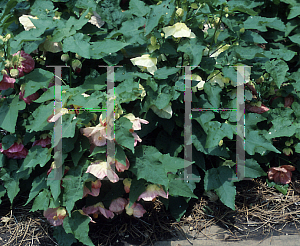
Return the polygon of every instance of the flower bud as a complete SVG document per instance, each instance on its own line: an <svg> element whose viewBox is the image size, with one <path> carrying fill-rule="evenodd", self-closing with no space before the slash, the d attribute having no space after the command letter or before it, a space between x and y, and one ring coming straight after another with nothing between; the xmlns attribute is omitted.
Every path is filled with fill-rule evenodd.
<svg viewBox="0 0 300 246"><path fill-rule="evenodd" d="M73 59L71 64L72 68L75 72L80 72L80 71L82 67L82 63L77 59Z"/></svg>
<svg viewBox="0 0 300 246"><path fill-rule="evenodd" d="M193 3L190 5L192 9L198 9L198 5L195 3Z"/></svg>
<svg viewBox="0 0 300 246"><path fill-rule="evenodd" d="M4 76L4 74L7 75L8 74L6 70L4 69L2 70L1 71L1 72Z"/></svg>
<svg viewBox="0 0 300 246"><path fill-rule="evenodd" d="M19 72L18 69L11 69L10 72L10 76L13 78L17 78L19 76Z"/></svg>
<svg viewBox="0 0 300 246"><path fill-rule="evenodd" d="M176 11L176 15L179 17L182 17L184 14L184 10L182 8L178 8Z"/></svg>
<svg viewBox="0 0 300 246"><path fill-rule="evenodd" d="M245 32L245 28L241 28L240 31L240 33L244 33Z"/></svg>
<svg viewBox="0 0 300 246"><path fill-rule="evenodd" d="M7 34L4 39L4 42L8 41L11 37L11 34Z"/></svg>
<svg viewBox="0 0 300 246"><path fill-rule="evenodd" d="M290 156L292 154L293 156L293 152L291 148L285 148L284 147L283 152L286 156Z"/></svg>
<svg viewBox="0 0 300 246"><path fill-rule="evenodd" d="M150 40L151 42L152 47L153 46L156 45L157 42L155 36L151 36Z"/></svg>
<svg viewBox="0 0 300 246"><path fill-rule="evenodd" d="M64 62L68 62L69 59L69 55L67 54L62 54L61 56L61 60Z"/></svg>

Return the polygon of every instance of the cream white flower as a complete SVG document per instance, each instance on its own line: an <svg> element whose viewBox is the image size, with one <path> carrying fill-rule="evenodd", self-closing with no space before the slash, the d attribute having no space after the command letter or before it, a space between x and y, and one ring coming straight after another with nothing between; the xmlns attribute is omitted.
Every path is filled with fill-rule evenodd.
<svg viewBox="0 0 300 246"><path fill-rule="evenodd" d="M133 65L136 65L143 68L146 68L148 72L154 75L154 73L157 69L156 65L157 63L157 58L151 58L149 54L145 54L140 57L138 57L130 59Z"/></svg>
<svg viewBox="0 0 300 246"><path fill-rule="evenodd" d="M185 23L177 23L172 26L164 27L163 30L165 34L165 38L172 36L176 38L186 37L190 38L194 38L196 37L194 33L187 27Z"/></svg>
<svg viewBox="0 0 300 246"><path fill-rule="evenodd" d="M216 70L208 76L207 81L208 81L213 84L215 83L219 84L220 87L223 88L225 83L229 83L230 79L228 78L223 77L221 72L220 72L217 70Z"/></svg>
<svg viewBox="0 0 300 246"><path fill-rule="evenodd" d="M99 28L101 28L105 23L98 14L97 12L93 11L93 15L94 14L88 22L94 25Z"/></svg>
<svg viewBox="0 0 300 246"><path fill-rule="evenodd" d="M39 18L29 15L23 15L19 17L19 21L23 26L26 31L27 31L33 28L36 28L32 22L31 22L30 18L33 19L37 19Z"/></svg>

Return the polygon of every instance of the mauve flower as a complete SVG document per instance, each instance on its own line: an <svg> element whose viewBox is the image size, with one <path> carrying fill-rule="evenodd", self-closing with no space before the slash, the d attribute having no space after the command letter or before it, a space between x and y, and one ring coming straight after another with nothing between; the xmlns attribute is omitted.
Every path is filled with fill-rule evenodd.
<svg viewBox="0 0 300 246"><path fill-rule="evenodd" d="M39 98L39 94L40 93L36 92L24 98L25 92L24 85L21 85L21 91L19 93L19 98L23 100L24 102L25 100L25 103L30 105L33 101Z"/></svg>
<svg viewBox="0 0 300 246"><path fill-rule="evenodd" d="M256 113L261 114L270 110L270 109L266 107L266 106L262 104L261 107L256 106L252 106L248 104L247 105L246 103L245 108L251 112L252 112Z"/></svg>
<svg viewBox="0 0 300 246"><path fill-rule="evenodd" d="M50 148L51 146L51 136L48 134L42 134L40 137L40 139L35 141L34 142L32 146L39 145L43 147L44 149L45 147Z"/></svg>
<svg viewBox="0 0 300 246"><path fill-rule="evenodd" d="M61 110L54 115L55 114L51 114L48 118L47 120L50 124L50 122L56 122L61 116L69 113L68 109L66 108L61 108Z"/></svg>
<svg viewBox="0 0 300 246"><path fill-rule="evenodd" d="M150 123L147 120L141 119L137 117L136 117L131 113L128 114L123 117L125 117L130 120L133 124L133 125L132 129L135 130L141 130L141 123L146 124Z"/></svg>
<svg viewBox="0 0 300 246"><path fill-rule="evenodd" d="M284 107L289 107L293 104L294 100L294 97L292 95L288 95L288 96L284 98L285 103L284 101Z"/></svg>
<svg viewBox="0 0 300 246"><path fill-rule="evenodd" d="M99 217L97 216L100 212L104 217L108 218L112 218L114 217L114 213L107 209L106 210L102 202L100 202L96 204L88 207L83 207L82 210L85 214L93 214L95 218Z"/></svg>
<svg viewBox="0 0 300 246"><path fill-rule="evenodd" d="M126 178L123 180L124 188L125 192L128 193L130 192L130 188L132 179L128 178Z"/></svg>
<svg viewBox="0 0 300 246"><path fill-rule="evenodd" d="M291 182L292 173L291 172L295 170L295 167L290 165L282 165L284 166L277 167L273 167L269 169L268 173L268 177L270 180L274 180L274 182L283 184L287 184Z"/></svg>
<svg viewBox="0 0 300 246"><path fill-rule="evenodd" d="M135 217L139 218L143 216L143 214L147 212L143 207L141 204L135 202L130 208L128 203L125 208L126 209L126 213L129 215L133 215Z"/></svg>
<svg viewBox="0 0 300 246"><path fill-rule="evenodd" d="M59 207L57 208L49 208L46 210L45 210L43 214L47 219L53 226L58 226L63 224L63 221L66 216L67 216L67 212L65 208Z"/></svg>
<svg viewBox="0 0 300 246"><path fill-rule="evenodd" d="M126 156L126 166L116 160L115 162L117 171L120 172L124 172L124 171L129 169L130 165L129 161Z"/></svg>
<svg viewBox="0 0 300 246"><path fill-rule="evenodd" d="M154 184L149 184L151 185L148 185L145 192L144 192L138 197L137 201L138 201L142 198L145 201L151 201L158 196L164 197L164 198L168 199L168 193L167 195L161 186L160 187Z"/></svg>
<svg viewBox="0 0 300 246"><path fill-rule="evenodd" d="M110 181L114 183L119 181L119 178L117 174L112 170L111 166L106 163L108 162L99 161L98 161L91 163L91 164L87 169L86 173L90 173L92 174L99 179L101 179L101 180L106 176L108 177Z"/></svg>
<svg viewBox="0 0 300 246"><path fill-rule="evenodd" d="M97 197L99 195L101 186L102 184L100 180L98 178L96 181L92 181L91 188L91 190L89 190L85 185L84 188L83 197L86 197L87 195L91 195L95 197Z"/></svg>
<svg viewBox="0 0 300 246"><path fill-rule="evenodd" d="M123 211L125 207L128 203L128 201L124 198L119 197L119 198L113 200L110 205L109 210L117 214L121 214Z"/></svg>
<svg viewBox="0 0 300 246"><path fill-rule="evenodd" d="M14 67L12 68L15 68L19 70L19 77L23 77L24 76L24 72L27 73L31 72L34 68L35 67L35 63L32 57L28 54L22 50L12 55L13 57L13 65ZM15 58L14 57L18 55L17 59Z"/></svg>
<svg viewBox="0 0 300 246"><path fill-rule="evenodd" d="M27 154L28 156L28 151L20 141L17 141L9 148L5 150L2 149L2 143L0 143L0 152L1 152L7 156L8 158L15 159L19 159L26 158Z"/></svg>
<svg viewBox="0 0 300 246"><path fill-rule="evenodd" d="M0 90L5 90L9 88L14 88L14 84L16 80L14 78L10 78L6 73L5 75L4 73L3 78L0 83Z"/></svg>
<svg viewBox="0 0 300 246"><path fill-rule="evenodd" d="M137 144L137 142L142 142L142 139L136 134L138 133L132 132L132 134L134 138L134 146L138 145Z"/></svg>

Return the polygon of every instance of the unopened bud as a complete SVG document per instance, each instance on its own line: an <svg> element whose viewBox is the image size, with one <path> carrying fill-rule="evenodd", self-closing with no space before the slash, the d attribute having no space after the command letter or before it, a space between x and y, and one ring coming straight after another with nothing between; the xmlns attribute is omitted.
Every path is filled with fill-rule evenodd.
<svg viewBox="0 0 300 246"><path fill-rule="evenodd" d="M76 53L75 56L77 59L81 59L82 57Z"/></svg>
<svg viewBox="0 0 300 246"><path fill-rule="evenodd" d="M13 78L17 78L19 76L19 72L18 69L11 69L10 72L10 76Z"/></svg>
<svg viewBox="0 0 300 246"><path fill-rule="evenodd" d="M6 70L4 69L2 70L1 71L1 72L4 76L4 74L7 75L8 74Z"/></svg>
<svg viewBox="0 0 300 246"><path fill-rule="evenodd" d="M9 40L11 38L11 34L7 34L4 39L5 42Z"/></svg>
<svg viewBox="0 0 300 246"><path fill-rule="evenodd" d="M61 56L61 60L64 62L68 62L69 59L69 55L67 54L62 54Z"/></svg>
<svg viewBox="0 0 300 246"><path fill-rule="evenodd" d="M184 10L182 8L178 8L176 11L176 15L180 17L182 17L184 14Z"/></svg>
<svg viewBox="0 0 300 246"><path fill-rule="evenodd" d="M76 71L78 70L76 69L81 69L82 68L82 64L78 59L74 59L71 64L73 70Z"/></svg>
<svg viewBox="0 0 300 246"><path fill-rule="evenodd" d="M245 28L241 28L240 31L240 33L244 33L245 32Z"/></svg>
<svg viewBox="0 0 300 246"><path fill-rule="evenodd" d="M198 9L198 5L195 3L193 3L190 5L192 9Z"/></svg>
<svg viewBox="0 0 300 246"><path fill-rule="evenodd" d="M150 39L151 43L152 46L156 45L157 42L155 37L153 36L152 35Z"/></svg>

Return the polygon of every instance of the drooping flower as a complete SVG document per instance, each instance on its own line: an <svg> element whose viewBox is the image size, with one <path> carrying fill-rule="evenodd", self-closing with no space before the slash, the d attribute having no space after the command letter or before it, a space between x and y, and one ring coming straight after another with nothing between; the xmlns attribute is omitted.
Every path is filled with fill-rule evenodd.
<svg viewBox="0 0 300 246"><path fill-rule="evenodd" d="M145 201L151 201L158 196L164 197L164 198L168 199L168 194L166 194L161 185L160 187L155 184L151 184L147 186L146 191L141 194L138 198L137 201L140 201L138 200L143 199Z"/></svg>
<svg viewBox="0 0 300 246"><path fill-rule="evenodd" d="M285 148L284 147L283 152L286 156L291 156L289 155L293 154L293 152L291 148Z"/></svg>
<svg viewBox="0 0 300 246"><path fill-rule="evenodd" d="M108 177L110 181L114 183L119 181L119 178L117 174L112 170L111 166L106 163L108 162L101 161L97 161L92 163L91 164L87 169L86 173L90 173L94 175L96 177L101 180L105 177L107 176Z"/></svg>
<svg viewBox="0 0 300 246"><path fill-rule="evenodd" d="M47 219L49 221L51 225L56 226L62 225L63 223L64 218L67 216L67 212L65 208L61 207L57 207L59 208L49 208L46 210L45 210L43 214Z"/></svg>
<svg viewBox="0 0 300 246"><path fill-rule="evenodd" d="M277 167L273 167L269 169L268 173L268 177L270 180L274 180L274 182L283 184L287 184L291 182L292 172L293 171L295 170L295 167L290 165L282 165L284 166Z"/></svg>
<svg viewBox="0 0 300 246"><path fill-rule="evenodd" d="M91 188L91 190L89 190L85 185L84 188L83 197L86 197L87 195L91 195L95 197L97 197L99 195L101 186L102 184L100 180L98 178L96 181L92 181Z"/></svg>
<svg viewBox="0 0 300 246"><path fill-rule="evenodd" d="M96 223L88 214L84 213L82 209L77 210L83 215L88 216L90 218L90 222L95 223Z"/></svg>
<svg viewBox="0 0 300 246"><path fill-rule="evenodd" d="M43 147L43 148L47 148L45 147L50 148L51 146L51 136L48 134L42 134L40 137L40 139L35 141L34 142L32 146L39 145Z"/></svg>
<svg viewBox="0 0 300 246"><path fill-rule="evenodd" d="M190 38L194 38L196 37L194 33L190 31L192 30L188 28L185 23L177 23L172 26L168 26L163 28L163 30L165 34L165 38L172 36L176 38L186 37Z"/></svg>
<svg viewBox="0 0 300 246"><path fill-rule="evenodd" d="M128 201L124 198L119 197L119 198L113 200L110 205L109 210L117 214L121 214L123 211L125 207L128 203Z"/></svg>
<svg viewBox="0 0 300 246"><path fill-rule="evenodd" d="M141 123L146 124L150 123L146 120L138 118L140 117L136 117L131 113L128 114L123 117L125 117L130 120L133 124L132 129L135 130L141 130Z"/></svg>
<svg viewBox="0 0 300 246"><path fill-rule="evenodd" d="M136 134L138 133L132 132L132 134L134 138L134 146L138 145L137 144L137 142L142 142L142 139Z"/></svg>
<svg viewBox="0 0 300 246"><path fill-rule="evenodd" d="M288 96L284 98L284 107L289 107L293 104L294 100L294 97L292 95L288 95Z"/></svg>
<svg viewBox="0 0 300 246"><path fill-rule="evenodd" d="M143 216L143 214L147 212L143 207L141 204L135 202L130 208L128 203L125 208L126 209L126 213L129 215L133 215L135 217L139 218Z"/></svg>
<svg viewBox="0 0 300 246"><path fill-rule="evenodd" d="M111 211L105 208L102 202L100 202L91 206L85 207L82 208L82 211L86 214L93 214L95 218L99 217L97 216L100 212L104 217L108 218L112 218L114 217L114 213Z"/></svg>
<svg viewBox="0 0 300 246"><path fill-rule="evenodd" d="M128 193L130 192L130 188L132 179L128 178L126 178L123 180L124 188L125 192Z"/></svg>
<svg viewBox="0 0 300 246"><path fill-rule="evenodd" d="M261 104L261 106L260 107L256 106L252 106L248 104L247 105L246 103L245 108L251 112L252 112L256 113L261 114L270 110L270 109L265 106L266 105Z"/></svg>
<svg viewBox="0 0 300 246"><path fill-rule="evenodd" d="M71 65L74 72L79 73L81 71L82 65L81 61L77 59L73 59L75 60L72 60Z"/></svg>
<svg viewBox="0 0 300 246"><path fill-rule="evenodd" d="M115 162L116 168L118 172L124 172L124 171L129 169L130 165L128 158L126 156L126 166L116 160Z"/></svg>
<svg viewBox="0 0 300 246"><path fill-rule="evenodd" d="M28 151L21 142L21 140L16 141L11 147L5 150L3 150L2 145L2 143L0 143L0 152L1 152L7 156L8 158L15 159L21 159L26 158L27 154L28 156Z"/></svg>
<svg viewBox="0 0 300 246"><path fill-rule="evenodd" d="M6 74L5 75L4 73L3 78L0 83L0 90L5 90L9 88L14 88L14 84L16 80L15 79L10 77Z"/></svg>
<svg viewBox="0 0 300 246"><path fill-rule="evenodd" d="M154 73L157 69L156 65L157 63L157 58L151 58L149 54L145 54L140 57L138 57L130 59L133 65L136 65L140 67L140 68L147 69L147 70L150 74L154 75Z"/></svg>

